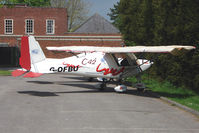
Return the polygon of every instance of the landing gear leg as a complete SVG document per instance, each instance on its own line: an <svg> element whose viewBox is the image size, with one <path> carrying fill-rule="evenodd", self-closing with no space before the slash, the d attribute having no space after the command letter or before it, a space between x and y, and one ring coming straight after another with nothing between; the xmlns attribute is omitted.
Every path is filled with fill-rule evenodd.
<svg viewBox="0 0 199 133"><path fill-rule="evenodd" d="M99 90L102 91L106 88L106 83L107 83L105 78L104 77L102 83L100 83L100 85Z"/></svg>

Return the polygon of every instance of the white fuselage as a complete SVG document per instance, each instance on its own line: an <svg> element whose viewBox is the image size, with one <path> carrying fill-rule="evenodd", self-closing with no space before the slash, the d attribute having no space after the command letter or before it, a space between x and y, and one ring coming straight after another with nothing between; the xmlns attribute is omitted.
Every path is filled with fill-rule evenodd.
<svg viewBox="0 0 199 133"><path fill-rule="evenodd" d="M83 53L76 56L74 56L62 59L53 59L47 58L41 62L35 63L31 65L31 70L32 72L45 73L68 73L80 75L90 77L97 77L112 78L116 78L130 76L138 74L140 72L149 68L151 64L147 63L141 64L140 68L144 70L139 70L138 67L132 65L130 66L124 66L118 65L117 61L115 60L111 54L107 54L100 52L94 52L92 53Z"/></svg>

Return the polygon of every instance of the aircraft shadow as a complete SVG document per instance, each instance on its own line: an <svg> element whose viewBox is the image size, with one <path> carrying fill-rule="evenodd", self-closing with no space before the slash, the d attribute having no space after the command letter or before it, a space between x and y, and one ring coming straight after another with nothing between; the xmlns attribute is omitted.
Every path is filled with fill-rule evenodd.
<svg viewBox="0 0 199 133"><path fill-rule="evenodd" d="M25 94L33 96L44 97L60 96L59 95L59 94L63 94L80 93L116 93L112 87L107 87L103 90L98 90L100 89L96 88L94 84L78 84L75 82L74 84L70 83L63 83L63 82L57 85L69 86L76 87L80 88L79 87L83 88L81 89L86 89L88 90L84 90L78 91L79 90L69 91L62 91L58 92L48 91L18 91L19 94ZM128 90L127 92L123 93L118 93L118 94L139 96L146 97L155 98L159 98L158 96L154 95L149 91L147 90L143 92L140 92L136 90ZM56 83L44 81L28 81L28 83L45 84L58 84Z"/></svg>
<svg viewBox="0 0 199 133"><path fill-rule="evenodd" d="M55 93L53 92L48 92L34 91L18 91L19 94L27 94L32 96L45 97L56 96L60 96Z"/></svg>
<svg viewBox="0 0 199 133"><path fill-rule="evenodd" d="M75 81L73 82L78 82L76 81L81 82L100 82L102 81L98 81L97 78L93 78L91 79L88 77L63 77L61 78L71 79ZM110 83L109 81L108 83Z"/></svg>
<svg viewBox="0 0 199 133"><path fill-rule="evenodd" d="M95 84L85 83L83 83L77 84L77 81L62 81L58 82L40 81L27 81L28 83L41 84L47 85L50 84L54 84L66 86L79 87L87 89L91 89L89 90L75 91L57 92L50 92L32 91L19 91L18 93L22 94L26 94L34 96L46 97L53 96L60 96L57 94L61 94L78 93L112 93L116 93L113 88L109 87L108 86L105 90L101 91L97 88L94 86L96 86L95 83L97 84L97 82L91 82ZM149 90L145 90L144 92L140 92L136 90L129 90L126 92L120 94L133 95L145 97L156 98L160 98L160 96L171 98L183 98L181 99L192 97L190 96L194 96L190 94L172 94L164 92L155 92L155 93ZM69 77L72 79L79 80L78 82L80 81L85 82L86 78L80 77ZM127 83L124 84L131 87L131 84L127 82ZM118 82L111 82L107 84L115 84ZM68 78L67 76L66 78Z"/></svg>
<svg viewBox="0 0 199 133"><path fill-rule="evenodd" d="M85 82L77 84L77 81L57 81L53 82L45 81L27 81L27 83L42 84L46 85L51 84L55 84L65 86L69 86L88 89L90 90L74 91L56 92L50 92L32 91L19 91L18 93L22 94L26 94L34 96L46 97L51 96L59 96L59 94L79 93L116 93L112 87L107 87L103 90L99 90L96 86L97 82L91 82L85 83L86 82L84 81L88 79L81 77L68 77L75 80L79 80L83 82ZM156 98L160 98L156 95L155 95L148 90L143 91L145 92L140 92L136 90L129 89L127 92L123 93L119 93L117 94L133 95L145 97ZM117 82L110 82L107 84L117 84ZM125 85L130 86L131 86L131 84L127 82ZM68 78L67 76L66 78Z"/></svg>
<svg viewBox="0 0 199 133"><path fill-rule="evenodd" d="M54 84L54 82L44 81L25 81L29 83L44 84Z"/></svg>
<svg viewBox="0 0 199 133"><path fill-rule="evenodd" d="M54 91L56 92L52 92L48 91L50 92L44 91L18 91L19 94L25 94L33 96L44 97L45 97L59 96L59 94L73 94L77 93L75 94L80 93L112 93L114 92L110 90L106 90L100 91L96 89L97 90L89 90L75 91L62 91L58 92Z"/></svg>
<svg viewBox="0 0 199 133"><path fill-rule="evenodd" d="M44 97L50 97L59 96L59 94L70 94L85 93L89 94L87 93L116 93L115 91L107 90L100 91L98 90L83 90L81 91L65 91L55 92L39 91L18 91L19 94L25 94L33 96ZM159 98L159 97L152 95L148 92L139 92L135 90L128 90L127 92L123 93L119 93L117 94L126 95L133 95L145 97L155 98Z"/></svg>
<svg viewBox="0 0 199 133"><path fill-rule="evenodd" d="M82 76L78 77L73 77L75 76L71 77L73 76L69 77L64 76L61 78L71 79L76 80L80 80L81 82L81 80L85 82L86 80L87 82L89 78L87 77L80 77ZM96 79L96 81L97 81L97 80Z"/></svg>

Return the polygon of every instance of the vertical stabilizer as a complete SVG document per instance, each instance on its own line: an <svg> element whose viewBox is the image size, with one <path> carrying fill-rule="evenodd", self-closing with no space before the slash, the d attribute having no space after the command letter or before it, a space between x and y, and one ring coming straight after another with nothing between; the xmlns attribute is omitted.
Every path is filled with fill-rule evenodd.
<svg viewBox="0 0 199 133"><path fill-rule="evenodd" d="M39 70L37 66L37 63L44 61L46 58L39 44L35 39L33 36L23 36L21 39L21 54L20 61L19 63L22 68L26 69L25 71L23 70L16 70L12 72L12 75L15 77L20 76L24 74L25 74L24 77L38 77L42 75L42 73L39 73Z"/></svg>

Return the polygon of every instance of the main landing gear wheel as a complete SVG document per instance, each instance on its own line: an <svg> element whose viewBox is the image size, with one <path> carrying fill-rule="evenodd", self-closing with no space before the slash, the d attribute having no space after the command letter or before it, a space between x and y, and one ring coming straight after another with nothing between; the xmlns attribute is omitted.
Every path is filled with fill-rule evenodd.
<svg viewBox="0 0 199 133"><path fill-rule="evenodd" d="M145 86L143 83L137 83L135 86L136 89L137 87L137 91L142 92L144 91L146 87Z"/></svg>
<svg viewBox="0 0 199 133"><path fill-rule="evenodd" d="M143 88L137 88L137 91L142 92L146 89Z"/></svg>

